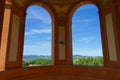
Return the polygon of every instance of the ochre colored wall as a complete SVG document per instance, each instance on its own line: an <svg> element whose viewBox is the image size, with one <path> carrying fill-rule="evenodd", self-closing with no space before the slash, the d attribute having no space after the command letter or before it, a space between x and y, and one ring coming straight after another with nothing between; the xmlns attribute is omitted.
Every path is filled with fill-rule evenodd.
<svg viewBox="0 0 120 80"><path fill-rule="evenodd" d="M5 0L1 0L0 3L0 46L1 44L1 36L2 30L3 20L4 10L4 6Z"/></svg>

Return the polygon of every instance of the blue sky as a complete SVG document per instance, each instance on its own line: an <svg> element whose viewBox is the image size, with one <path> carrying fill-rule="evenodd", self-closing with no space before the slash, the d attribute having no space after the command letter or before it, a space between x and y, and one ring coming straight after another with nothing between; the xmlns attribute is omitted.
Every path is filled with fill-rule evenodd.
<svg viewBox="0 0 120 80"><path fill-rule="evenodd" d="M90 4L82 6L81 7L77 9L73 16L72 21L72 32L73 36L72 34L73 42L73 54L79 54L87 56L102 56L102 47L101 42L100 27L99 17L98 13L98 9L95 5L91 5Z"/></svg>
<svg viewBox="0 0 120 80"><path fill-rule="evenodd" d="M86 6L82 6L76 10L72 18L72 28L73 46L73 54L76 55L76 54L88 56L102 56L101 40L100 35L99 23L98 8L93 5L84 5ZM51 32L51 18L47 11L44 8L36 6L32 6L28 8L26 12L27 12L26 21L25 35L24 48L24 55L50 55L51 53Z"/></svg>
<svg viewBox="0 0 120 80"><path fill-rule="evenodd" d="M32 6L28 8L27 11L26 21L25 30L25 34L24 49L24 55L50 55L51 53L51 18L47 11L44 8L36 6Z"/></svg>

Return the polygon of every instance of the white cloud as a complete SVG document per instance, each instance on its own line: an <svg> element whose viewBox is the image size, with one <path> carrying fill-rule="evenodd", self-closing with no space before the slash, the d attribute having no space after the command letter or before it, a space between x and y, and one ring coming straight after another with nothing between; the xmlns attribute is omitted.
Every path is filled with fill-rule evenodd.
<svg viewBox="0 0 120 80"><path fill-rule="evenodd" d="M90 42L94 40L94 37L83 37L79 39L79 41Z"/></svg>
<svg viewBox="0 0 120 80"><path fill-rule="evenodd" d="M75 23L90 23L94 21L91 19L81 19L81 20L77 18L75 19L73 19L72 22Z"/></svg>
<svg viewBox="0 0 120 80"><path fill-rule="evenodd" d="M31 30L32 32L41 34L42 33L51 33L51 30L50 29L40 30L36 30L35 29Z"/></svg>
<svg viewBox="0 0 120 80"><path fill-rule="evenodd" d="M25 32L25 35L29 35L38 34L51 34L51 29L33 29L27 32Z"/></svg>

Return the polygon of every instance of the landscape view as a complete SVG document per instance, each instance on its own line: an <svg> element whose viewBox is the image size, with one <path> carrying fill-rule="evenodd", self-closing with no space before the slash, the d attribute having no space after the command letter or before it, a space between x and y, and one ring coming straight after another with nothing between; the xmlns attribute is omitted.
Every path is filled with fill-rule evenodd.
<svg viewBox="0 0 120 80"><path fill-rule="evenodd" d="M52 65L51 57L49 56L45 56L31 55L24 55L23 65L24 67L33 66L47 66ZM85 56L75 55L73 58L73 65L88 66L103 66L103 58L98 56L99 57L91 57Z"/></svg>
<svg viewBox="0 0 120 80"><path fill-rule="evenodd" d="M103 66L103 57L101 39L100 24L98 12L98 8L95 5L89 4L82 6L75 11L72 17L72 46L73 62L72 60L73 65L88 66ZM50 14L47 11L47 10L42 7L33 5L28 8L26 12L27 14L26 19L25 32L24 47L23 66L27 67L30 66L47 66L52 65L51 51L52 47L51 49L52 43L51 45L52 39L52 27L51 22L52 22Z"/></svg>

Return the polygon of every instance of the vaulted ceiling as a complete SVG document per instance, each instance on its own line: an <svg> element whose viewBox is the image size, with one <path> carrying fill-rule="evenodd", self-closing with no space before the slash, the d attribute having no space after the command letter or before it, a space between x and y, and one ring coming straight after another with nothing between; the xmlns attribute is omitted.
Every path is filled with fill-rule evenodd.
<svg viewBox="0 0 120 80"><path fill-rule="evenodd" d="M27 3L25 2L34 1L41 1L46 3L55 4L63 4L72 3L80 1L84 1L82 0L13 0L13 2L19 6L23 6ZM109 1L110 0L96 0L101 4L103 4ZM88 0L88 1L89 1L90 0Z"/></svg>

